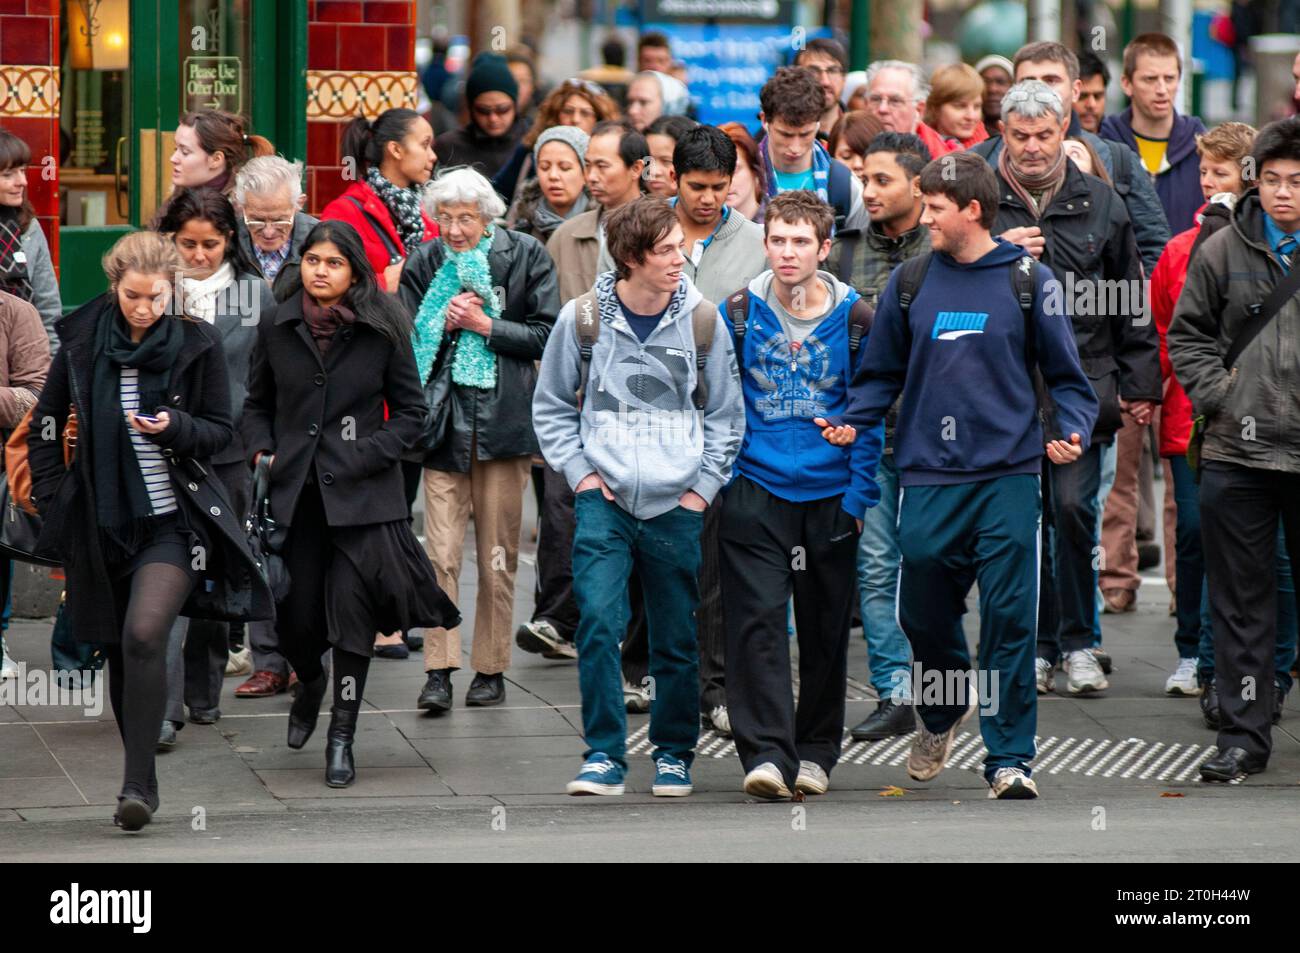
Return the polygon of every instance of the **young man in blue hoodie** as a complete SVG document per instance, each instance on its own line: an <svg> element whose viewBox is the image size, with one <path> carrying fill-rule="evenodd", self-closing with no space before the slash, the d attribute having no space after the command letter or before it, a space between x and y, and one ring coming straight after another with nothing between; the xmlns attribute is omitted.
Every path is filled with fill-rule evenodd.
<svg viewBox="0 0 1300 953"><path fill-rule="evenodd" d="M880 500L873 477L883 444L883 426L876 427L848 451L824 442L813 419L846 410L849 383L861 355L867 312L856 291L819 267L830 253L834 212L810 190L781 192L770 201L763 226L769 267L723 305L736 345L746 412L745 438L735 463L735 477L724 493L719 533L729 712L747 795L789 799L793 789L808 794L824 794L840 753L845 713L846 658L854 595L857 546L866 509ZM793 702L786 609L793 594L800 653L799 706Z"/></svg>
<svg viewBox="0 0 1300 953"><path fill-rule="evenodd" d="M600 274L593 289L563 307L544 354L533 401L533 424L544 457L575 491L576 528L571 561L579 619L576 637L586 752L584 766L567 788L568 794L623 794L626 769L626 722L619 648L629 617L628 579L634 571L642 583L650 649L650 738L655 747L654 795L679 796L691 793L690 766L699 731L696 626L701 533L705 508L728 481L744 428L744 414L731 341L715 305L704 299L684 272L684 235L672 207L662 198L642 197L618 209L608 220L607 243L618 270Z"/></svg>
<svg viewBox="0 0 1300 953"><path fill-rule="evenodd" d="M919 668L913 689L919 722L906 770L915 780L930 781L944 769L959 727L975 708L976 697L966 679L971 662L961 623L969 588L978 581L980 610L979 667L990 696L982 700L980 724L987 755L983 766L992 798L1036 798L1029 765L1036 752L1035 656L1041 519L1041 461L1044 450L1055 465L1078 459L1086 448L1097 412L1097 400L1080 364L1069 316L1047 312L1045 286L1053 274L1019 247L991 235L1000 193L992 169L978 156L965 151L934 160L923 169L920 182L933 249L923 283L907 306L900 298L900 272L896 271L880 300L844 423L823 432L830 442L846 443L857 429L876 429L901 391L895 453L902 489L899 528L902 555L897 612ZM1045 442L1034 373L1039 371L1052 405ZM1033 293L1023 304L1018 291L1031 276Z"/></svg>

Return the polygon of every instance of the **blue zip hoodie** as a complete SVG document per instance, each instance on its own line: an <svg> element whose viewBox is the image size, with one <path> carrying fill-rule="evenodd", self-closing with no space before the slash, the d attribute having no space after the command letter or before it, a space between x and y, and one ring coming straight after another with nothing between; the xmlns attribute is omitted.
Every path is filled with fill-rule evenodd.
<svg viewBox="0 0 1300 953"><path fill-rule="evenodd" d="M855 369L850 362L848 313L860 294L824 271L818 274L834 289L834 305L793 356L780 321L766 302L774 275L769 269L749 283L749 308L742 350L738 354L746 418L745 435L733 469L781 499L798 503L844 495L840 507L855 519L863 519L866 509L879 503L880 491L874 478L884 440L883 424L879 422L848 448L837 447L824 440L812 419L843 413L848 404L848 386ZM864 337L854 358L859 368L867 349ZM735 339L735 330L723 306L723 316Z"/></svg>
<svg viewBox="0 0 1300 953"><path fill-rule="evenodd" d="M909 309L906 325L898 303L897 270L880 298L861 366L852 384L850 406L843 420L859 429L876 428L901 391L902 396L895 441L895 457L902 486L974 483L1012 474L1040 474L1045 453L1034 383L1026 364L1025 320L1014 292L1010 267L1027 253L1019 246L998 238L996 247L975 262L963 265L944 253L934 252L925 279ZM1069 315L1044 313L1045 283L1053 278L1050 268L1035 262L1035 346L1038 366L1055 407L1061 434L1078 433L1086 450L1098 410L1097 400L1080 364Z"/></svg>

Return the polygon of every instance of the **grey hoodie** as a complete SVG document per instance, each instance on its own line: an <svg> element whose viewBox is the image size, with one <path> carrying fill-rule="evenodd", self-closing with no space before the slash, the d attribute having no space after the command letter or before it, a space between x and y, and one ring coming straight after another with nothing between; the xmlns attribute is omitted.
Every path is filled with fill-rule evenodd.
<svg viewBox="0 0 1300 953"><path fill-rule="evenodd" d="M533 400L533 424L544 458L574 488L589 474L598 472L613 494L618 505L638 519L650 519L674 509L683 493L693 490L709 503L729 480L746 424L742 395L730 332L716 309L714 336L705 369L708 391L707 407L700 413L691 402L697 376L691 314L703 297L685 275L660 322L644 343L632 332L614 294L615 274L600 274L595 285L601 328L593 350L584 404L580 412L575 399L582 367L575 329L576 299L564 305L546 347Z"/></svg>
<svg viewBox="0 0 1300 953"><path fill-rule="evenodd" d="M688 257L684 270L707 299L722 304L731 295L747 286L752 279L768 268L764 244L763 227L749 220L733 208L700 256L698 268Z"/></svg>

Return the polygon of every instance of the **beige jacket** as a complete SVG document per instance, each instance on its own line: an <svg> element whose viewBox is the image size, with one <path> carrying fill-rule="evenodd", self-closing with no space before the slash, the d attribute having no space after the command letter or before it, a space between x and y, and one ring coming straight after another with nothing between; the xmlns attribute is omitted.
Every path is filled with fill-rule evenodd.
<svg viewBox="0 0 1300 953"><path fill-rule="evenodd" d="M560 306L589 291L594 285L598 270L598 264L603 244L600 239L599 218L602 209L594 209L583 213L565 222L553 233L545 246L555 264L558 276Z"/></svg>
<svg viewBox="0 0 1300 953"><path fill-rule="evenodd" d="M16 426L35 403L44 385L51 362L50 341L39 313L33 305L15 296L0 291L0 428L8 429Z"/></svg>

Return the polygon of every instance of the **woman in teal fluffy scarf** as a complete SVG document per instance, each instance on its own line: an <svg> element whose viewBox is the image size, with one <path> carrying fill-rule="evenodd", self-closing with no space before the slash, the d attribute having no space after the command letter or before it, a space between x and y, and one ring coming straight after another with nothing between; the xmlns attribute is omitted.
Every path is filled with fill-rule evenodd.
<svg viewBox="0 0 1300 953"><path fill-rule="evenodd" d="M504 701L504 673L510 662L514 583L525 486L537 445L531 422L531 403L538 361L560 307L554 266L540 241L498 225L506 209L486 178L470 168L442 172L428 187L425 211L439 223L439 237L419 247L403 270L398 294L414 316L413 345L417 368L433 413L424 444L408 475L408 492L412 497L422 478L425 495L425 545L441 587L456 595L470 511L474 514L478 585L471 664L476 673L465 697L466 705L496 705ZM460 631L435 628L425 633L424 658L428 679L418 701L419 708L440 713L452 707L451 672L461 665Z"/></svg>

